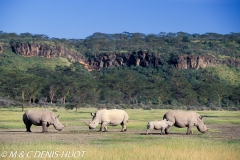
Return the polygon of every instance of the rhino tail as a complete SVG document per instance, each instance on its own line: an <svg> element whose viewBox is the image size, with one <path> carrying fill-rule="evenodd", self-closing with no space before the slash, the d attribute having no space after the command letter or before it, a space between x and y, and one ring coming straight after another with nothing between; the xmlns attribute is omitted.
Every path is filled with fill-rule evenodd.
<svg viewBox="0 0 240 160"><path fill-rule="evenodd" d="M127 114L126 116L125 114L123 122L124 120L127 124L129 122L129 118Z"/></svg>
<svg viewBox="0 0 240 160"><path fill-rule="evenodd" d="M27 114L25 113L24 112L22 119L23 117L23 121L25 124L29 123L29 118Z"/></svg>
<svg viewBox="0 0 240 160"><path fill-rule="evenodd" d="M23 121L24 120L28 119L28 115L25 113L24 112L22 119L23 117Z"/></svg>

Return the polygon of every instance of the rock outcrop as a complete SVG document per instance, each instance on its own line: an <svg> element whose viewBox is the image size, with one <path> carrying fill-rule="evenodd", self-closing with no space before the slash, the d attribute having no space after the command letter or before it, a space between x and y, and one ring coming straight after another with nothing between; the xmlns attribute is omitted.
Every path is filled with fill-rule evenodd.
<svg viewBox="0 0 240 160"><path fill-rule="evenodd" d="M97 56L90 58L89 58L88 62L89 66L93 69L98 70L102 68L109 68L117 66L139 66L146 67L152 65L150 66L156 67L161 64L161 59L156 57L153 53L149 52L141 51L137 51L139 52L125 53L113 53L101 54Z"/></svg>
<svg viewBox="0 0 240 160"><path fill-rule="evenodd" d="M26 57L36 56L40 56L50 58L61 57L68 58L72 62L78 62L85 66L89 70L99 70L103 68L110 68L118 66L139 66L146 67L150 66L155 68L161 65L174 65L177 69L181 70L186 69L198 69L216 65L220 64L223 65L229 65L240 68L240 61L236 58L222 59L218 59L215 57L208 55L180 55L167 61L161 56L157 56L153 53L148 51L143 51L123 53L105 53L96 55L91 57L87 59L81 54L77 51L68 49L61 45L57 44L41 44L21 43L11 45L11 47L13 52ZM2 48L0 44L0 53Z"/></svg>
<svg viewBox="0 0 240 160"><path fill-rule="evenodd" d="M115 53L101 54L92 58L89 58L88 63L89 67L92 69L98 70L102 68L109 68L117 66L139 66L146 67L151 66L156 68L157 67L164 64L167 65L174 65L177 69L181 70L186 69L196 69L205 68L210 66L214 66L219 64L222 65L228 65L240 68L240 63L238 59L236 58L217 59L216 57L208 55L178 55L174 60L164 61L164 57L158 57L153 53L151 52L139 51L138 52L126 53L125 54L121 53Z"/></svg>
<svg viewBox="0 0 240 160"><path fill-rule="evenodd" d="M210 56L196 55L188 56L184 55L180 55L179 57L178 55L176 62L174 62L176 67L180 70L185 69L195 69L204 68L209 66L213 66L217 64L218 62L214 57Z"/></svg>
<svg viewBox="0 0 240 160"><path fill-rule="evenodd" d="M13 52L15 52L15 53L26 57L39 56L43 57L50 58L62 57L70 59L71 62L81 62L85 61L84 56L76 51L75 50L71 50L66 48L61 45L57 44L42 44L24 43L16 43L18 44L13 44L11 47Z"/></svg>

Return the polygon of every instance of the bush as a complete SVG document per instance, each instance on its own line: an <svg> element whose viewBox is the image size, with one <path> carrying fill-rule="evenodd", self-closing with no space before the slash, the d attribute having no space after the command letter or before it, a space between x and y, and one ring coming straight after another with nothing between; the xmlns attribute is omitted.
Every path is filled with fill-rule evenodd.
<svg viewBox="0 0 240 160"><path fill-rule="evenodd" d="M54 112L58 112L57 109L54 108L52 111Z"/></svg>
<svg viewBox="0 0 240 160"><path fill-rule="evenodd" d="M6 107L16 104L14 102L8 99L1 97L0 98L0 106L2 107Z"/></svg>

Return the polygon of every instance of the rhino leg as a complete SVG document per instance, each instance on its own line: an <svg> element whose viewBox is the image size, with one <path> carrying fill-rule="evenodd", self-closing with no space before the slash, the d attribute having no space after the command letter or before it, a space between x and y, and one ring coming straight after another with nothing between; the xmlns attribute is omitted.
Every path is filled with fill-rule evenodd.
<svg viewBox="0 0 240 160"><path fill-rule="evenodd" d="M31 132L30 127L31 129L32 124L28 119L25 113L23 116L23 121L26 127L26 132Z"/></svg>
<svg viewBox="0 0 240 160"><path fill-rule="evenodd" d="M107 126L105 126L103 132L109 132L107 130Z"/></svg>
<svg viewBox="0 0 240 160"><path fill-rule="evenodd" d="M146 135L148 135L148 134L150 130L151 129L147 129L146 131Z"/></svg>
<svg viewBox="0 0 240 160"><path fill-rule="evenodd" d="M121 132L123 132L127 131L126 125L127 124L123 122L122 124L121 122L122 128Z"/></svg>
<svg viewBox="0 0 240 160"><path fill-rule="evenodd" d="M30 127L31 129L32 124L25 124L26 126L26 132L31 132Z"/></svg>
<svg viewBox="0 0 240 160"><path fill-rule="evenodd" d="M48 126L49 126L47 122L42 122L42 132L47 132L47 130Z"/></svg>
<svg viewBox="0 0 240 160"><path fill-rule="evenodd" d="M106 132L107 132L107 126L108 122L103 122L101 126L99 131Z"/></svg>
<svg viewBox="0 0 240 160"><path fill-rule="evenodd" d="M162 128L161 129L161 134L164 135L165 134L164 130L166 129Z"/></svg>
<svg viewBox="0 0 240 160"><path fill-rule="evenodd" d="M147 125L146 135L147 134L152 130L155 128L149 123Z"/></svg>
<svg viewBox="0 0 240 160"><path fill-rule="evenodd" d="M185 134L189 135L194 133L193 132L192 129L193 125L189 125L187 129L187 133Z"/></svg>
<svg viewBox="0 0 240 160"><path fill-rule="evenodd" d="M165 129L165 134L169 134L169 130L170 126L167 126Z"/></svg>

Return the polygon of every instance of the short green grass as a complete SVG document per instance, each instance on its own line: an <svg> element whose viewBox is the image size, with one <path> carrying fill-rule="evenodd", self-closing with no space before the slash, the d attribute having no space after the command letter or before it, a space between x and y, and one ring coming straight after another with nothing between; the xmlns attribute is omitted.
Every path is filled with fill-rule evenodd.
<svg viewBox="0 0 240 160"><path fill-rule="evenodd" d="M198 111L199 114L204 117L204 121L205 123L216 124L240 124L240 112L238 111Z"/></svg>
<svg viewBox="0 0 240 160"><path fill-rule="evenodd" d="M98 128L92 131L89 131L86 126L86 131L74 133L80 136L88 132L92 135L103 135L102 138L95 139L83 144L77 144L68 142L64 143L47 139L45 141L27 142L19 142L11 143L9 142L1 143L0 150L0 155L5 151L18 151L19 154L22 151L26 152L33 151L31 154L35 153L37 151L58 151L58 153L63 153L67 151L86 151L84 157L64 157L52 158L45 157L44 159L85 159L90 160L94 159L103 160L126 160L145 159L149 160L158 159L176 159L182 160L191 159L204 160L221 159L225 160L229 159L234 160L240 159L240 141L236 140L214 140L206 134L201 134L194 128L194 135L185 135L186 128L181 129L173 127L169 130L172 132L179 133L183 136L172 137L167 135L160 135L156 134L150 135L145 135L146 126L148 121L155 120L160 120L167 110L153 110L131 109L124 110L128 113L130 118L127 126L128 131L124 133L111 131L114 130L121 129L121 127L108 127L110 132L106 133L101 133L97 132ZM196 111L204 117L205 124L235 124L240 125L240 111ZM68 123L68 126L74 126L85 125L80 122L91 120L90 113L98 110L94 108L80 108L77 113L75 110L66 110L62 108L55 108L58 110L55 113L60 115L60 121L64 124ZM21 108L0 108L0 129L16 129L25 128L25 127L22 121L22 115ZM6 158L1 157L0 159L9 160L14 158L4 157ZM34 157L31 155L34 159L43 159L39 157ZM218 131L212 130L208 132L220 132ZM13 159L23 159L20 157L16 157ZM131 133L131 129L136 132ZM70 137L72 133L68 133ZM38 134L41 136L42 132ZM49 108L51 111L53 108Z"/></svg>

